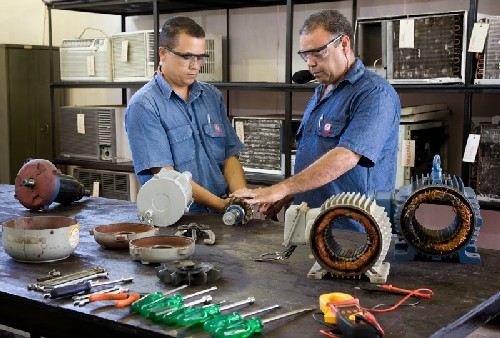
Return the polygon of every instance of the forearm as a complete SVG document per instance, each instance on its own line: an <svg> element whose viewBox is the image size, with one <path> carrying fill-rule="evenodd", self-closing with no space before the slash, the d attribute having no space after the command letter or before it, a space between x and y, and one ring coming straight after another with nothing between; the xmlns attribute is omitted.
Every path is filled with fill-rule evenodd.
<svg viewBox="0 0 500 338"><path fill-rule="evenodd" d="M211 208L219 211L223 211L226 206L226 201L223 199L215 195L203 187L196 183L197 182L192 181L191 183L194 202Z"/></svg>
<svg viewBox="0 0 500 338"><path fill-rule="evenodd" d="M233 192L239 189L246 188L246 181L243 168L240 162L236 156L231 156L225 160L224 165L224 176L229 188L229 192Z"/></svg>
<svg viewBox="0 0 500 338"><path fill-rule="evenodd" d="M334 180L348 171L355 167L361 157L359 154L355 153L348 149L341 147L336 147L325 154L308 167L299 173L277 184L282 186L287 195L291 195L315 189L324 185Z"/></svg>

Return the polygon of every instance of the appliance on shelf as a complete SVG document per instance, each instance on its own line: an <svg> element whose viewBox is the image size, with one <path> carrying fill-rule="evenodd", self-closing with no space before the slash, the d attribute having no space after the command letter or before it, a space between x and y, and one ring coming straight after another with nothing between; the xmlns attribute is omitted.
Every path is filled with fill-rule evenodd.
<svg viewBox="0 0 500 338"><path fill-rule="evenodd" d="M497 174L500 173L500 124L486 123L481 123L474 128L474 133L481 135L479 147L476 160L473 165L472 176L473 186L478 196L484 199L500 199L500 176Z"/></svg>
<svg viewBox="0 0 500 338"><path fill-rule="evenodd" d="M424 84L465 83L465 63L467 30L466 25L467 11L445 13L398 17L367 19L361 19L357 21L357 39L358 53L366 66L388 80L391 84ZM414 24L414 43L413 48L400 48L400 24L403 19L412 19Z"/></svg>
<svg viewBox="0 0 500 338"><path fill-rule="evenodd" d="M72 158L102 161L121 162L126 162L131 161L131 153L126 135L124 123L125 107L121 106L66 106L60 108L59 115L59 156L63 158Z"/></svg>
<svg viewBox="0 0 500 338"><path fill-rule="evenodd" d="M67 174L74 177L88 190L92 191L94 187L94 182L99 182L99 197L133 201L135 203L140 186L134 173L115 171L92 169L84 168L79 166L67 165Z"/></svg>
<svg viewBox="0 0 500 338"><path fill-rule="evenodd" d="M62 81L83 81L112 82L112 70L111 47L110 42L108 38L87 38L85 39L64 39L61 44L60 51L60 72Z"/></svg>
<svg viewBox="0 0 500 338"><path fill-rule="evenodd" d="M478 21L488 23L489 27L484 49L483 53L477 53L477 63L475 80L475 84L500 84L500 16L491 16L482 14L478 14Z"/></svg>
<svg viewBox="0 0 500 338"><path fill-rule="evenodd" d="M154 59L156 51L154 47L154 30L145 30L143 31L127 32L114 34L111 38L113 66L113 82L126 82L147 81L152 78L155 70L154 63Z"/></svg>
<svg viewBox="0 0 500 338"><path fill-rule="evenodd" d="M260 116L256 117L233 117L233 125L239 138L245 146L239 158L246 172L251 172L278 175L284 175L285 168L284 165L284 118L278 118L271 116ZM300 123L300 119L292 119L292 134L288 143L292 145L292 173L293 175L295 140L295 133Z"/></svg>
<svg viewBox="0 0 500 338"><path fill-rule="evenodd" d="M209 82L219 82L223 81L223 75L222 42L222 37L218 35L206 35L206 51L209 56L205 63L201 68L197 77L197 80Z"/></svg>

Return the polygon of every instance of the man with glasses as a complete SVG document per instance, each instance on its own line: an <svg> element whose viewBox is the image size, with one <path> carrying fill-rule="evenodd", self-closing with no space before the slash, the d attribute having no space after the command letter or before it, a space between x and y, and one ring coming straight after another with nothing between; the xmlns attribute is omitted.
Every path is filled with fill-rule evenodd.
<svg viewBox="0 0 500 338"><path fill-rule="evenodd" d="M390 191L394 190L397 157L400 104L398 96L388 82L365 68L361 60L355 58L353 50L353 31L351 25L343 15L333 10L326 10L310 15L306 20L300 30L299 55L305 61L310 72L320 83L308 104L296 136L298 145L295 162L295 175L273 186L253 190L243 189L234 193L235 196L245 198L248 202L261 205L261 211L280 209L277 206L288 197L294 196L294 203L298 204L304 201L311 207L318 207L332 195L342 192L357 192L370 195L378 191Z"/></svg>
<svg viewBox="0 0 500 338"><path fill-rule="evenodd" d="M227 117L222 94L212 85L195 80L206 58L205 31L195 21L186 17L174 17L165 22L160 33L159 46L160 67L152 79L131 97L126 114L126 128L133 159L135 172L142 185L163 168L191 172L194 203L190 208L191 212L223 211L227 203L226 194L246 186L243 170L237 156L243 147Z"/></svg>

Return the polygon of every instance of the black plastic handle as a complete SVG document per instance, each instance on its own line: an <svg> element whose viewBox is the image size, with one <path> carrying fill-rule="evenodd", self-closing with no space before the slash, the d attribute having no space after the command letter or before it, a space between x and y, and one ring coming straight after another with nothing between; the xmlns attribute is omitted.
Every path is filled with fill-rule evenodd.
<svg viewBox="0 0 500 338"><path fill-rule="evenodd" d="M90 281L86 281L80 283L57 287L50 291L50 294L51 298L63 298L72 296L83 293L88 293L91 289L92 287Z"/></svg>

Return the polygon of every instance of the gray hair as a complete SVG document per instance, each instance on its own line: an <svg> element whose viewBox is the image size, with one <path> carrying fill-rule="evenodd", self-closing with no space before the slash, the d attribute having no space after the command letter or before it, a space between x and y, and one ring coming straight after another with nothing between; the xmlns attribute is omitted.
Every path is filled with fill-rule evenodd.
<svg viewBox="0 0 500 338"><path fill-rule="evenodd" d="M319 12L311 14L305 21L299 32L300 35L304 34L308 34L320 27L333 35L342 33L348 36L352 42L353 38L353 29L351 24L344 15L339 12L335 10L324 10Z"/></svg>
<svg viewBox="0 0 500 338"><path fill-rule="evenodd" d="M159 38L159 45L163 47L167 47L173 49L177 45L178 39L178 35L183 33L195 38L205 38L205 33L202 27L189 17L178 16L168 19L163 25Z"/></svg>

